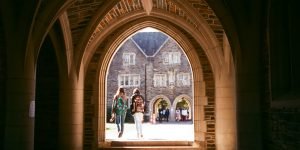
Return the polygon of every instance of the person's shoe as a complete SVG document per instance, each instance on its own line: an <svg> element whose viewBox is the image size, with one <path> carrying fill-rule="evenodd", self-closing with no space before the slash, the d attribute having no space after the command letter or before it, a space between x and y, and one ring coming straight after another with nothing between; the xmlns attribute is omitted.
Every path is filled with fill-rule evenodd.
<svg viewBox="0 0 300 150"><path fill-rule="evenodd" d="M124 132L119 132L118 138L121 138L123 133Z"/></svg>

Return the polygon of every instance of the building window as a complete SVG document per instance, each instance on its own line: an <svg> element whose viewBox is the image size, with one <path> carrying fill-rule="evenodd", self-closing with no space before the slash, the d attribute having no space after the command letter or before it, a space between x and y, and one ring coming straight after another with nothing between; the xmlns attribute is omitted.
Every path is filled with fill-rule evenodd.
<svg viewBox="0 0 300 150"><path fill-rule="evenodd" d="M134 53L123 53L123 64L124 66L135 65L135 60L136 54Z"/></svg>
<svg viewBox="0 0 300 150"><path fill-rule="evenodd" d="M163 62L165 65L172 64L180 64L181 60L180 62L180 56L181 56L180 52L164 52L163 55Z"/></svg>
<svg viewBox="0 0 300 150"><path fill-rule="evenodd" d="M189 86L190 84L190 74L188 73L180 73L178 74L177 75L177 86Z"/></svg>
<svg viewBox="0 0 300 150"><path fill-rule="evenodd" d="M169 86L175 86L175 71L168 71L168 78Z"/></svg>
<svg viewBox="0 0 300 150"><path fill-rule="evenodd" d="M139 87L140 85L140 75L138 74L120 74L118 77L118 84L119 86L128 87Z"/></svg>
<svg viewBox="0 0 300 150"><path fill-rule="evenodd" d="M154 87L166 87L167 85L167 75L165 74L154 74Z"/></svg>

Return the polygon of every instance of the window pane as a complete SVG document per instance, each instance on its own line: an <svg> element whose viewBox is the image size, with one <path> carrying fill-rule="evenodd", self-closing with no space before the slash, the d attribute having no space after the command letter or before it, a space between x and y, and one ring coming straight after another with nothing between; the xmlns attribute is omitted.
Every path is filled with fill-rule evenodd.
<svg viewBox="0 0 300 150"><path fill-rule="evenodd" d="M130 87L138 87L140 83L140 75L138 74L120 74L118 80L119 86Z"/></svg>
<svg viewBox="0 0 300 150"><path fill-rule="evenodd" d="M129 85L128 80L129 80L127 75L126 77L125 75L125 84L126 86Z"/></svg>
<svg viewBox="0 0 300 150"><path fill-rule="evenodd" d="M123 53L123 65L127 66L128 65L135 65L135 54L133 53Z"/></svg>

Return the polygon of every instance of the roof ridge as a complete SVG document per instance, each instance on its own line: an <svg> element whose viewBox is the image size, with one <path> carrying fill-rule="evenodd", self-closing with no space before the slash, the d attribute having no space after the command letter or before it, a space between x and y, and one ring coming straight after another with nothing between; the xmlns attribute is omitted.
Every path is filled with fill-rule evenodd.
<svg viewBox="0 0 300 150"><path fill-rule="evenodd" d="M132 36L132 40L137 44L141 51L142 50L146 55L147 56L152 56L158 51L168 38L168 36L161 32L139 32Z"/></svg>

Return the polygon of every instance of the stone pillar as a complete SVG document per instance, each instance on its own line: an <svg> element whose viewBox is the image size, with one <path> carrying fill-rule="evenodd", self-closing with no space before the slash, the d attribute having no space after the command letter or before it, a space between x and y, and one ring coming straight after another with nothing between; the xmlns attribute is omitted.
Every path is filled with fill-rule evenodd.
<svg viewBox="0 0 300 150"><path fill-rule="evenodd" d="M77 79L74 74L74 76L69 75L63 75L63 77L61 77L60 94L59 111L59 148L63 150L82 150L83 148L83 84L82 79Z"/></svg>
<svg viewBox="0 0 300 150"><path fill-rule="evenodd" d="M152 85L153 69L153 65L152 60L148 60L145 64L145 71L144 73L146 78L145 81L145 91L144 96L146 100L147 108L144 119L145 119L145 122L149 122L152 116L150 115L154 114L151 112L154 110L152 110L152 106L150 106L151 96L148 95L151 95L147 93L147 91L151 91ZM150 111L151 109L152 111Z"/></svg>
<svg viewBox="0 0 300 150"><path fill-rule="evenodd" d="M236 129L236 101L234 84L233 80L233 76L229 76L224 74L219 77L221 78L216 80L216 134L216 146L218 150L233 150L237 149L236 146L236 134L237 136Z"/></svg>
<svg viewBox="0 0 300 150"><path fill-rule="evenodd" d="M194 95L194 127L195 141L198 142L202 142L206 140L205 137L207 131L206 127L207 127L205 119L204 105L205 107L207 104L207 98L205 95L205 88L202 87L205 87L205 83L202 81L194 81L195 92Z"/></svg>
<svg viewBox="0 0 300 150"><path fill-rule="evenodd" d="M216 117L216 146L218 150L237 150L237 129L236 112L236 92L234 71L232 55L231 54L231 49L226 35L224 34L223 39L224 62L222 68L218 69L215 79L216 83L216 113L215 111Z"/></svg>
<svg viewBox="0 0 300 150"><path fill-rule="evenodd" d="M10 9L1 9L1 27L3 27L3 31L1 35L5 44L4 50L5 52L5 65L6 63L5 82L5 120L0 120L5 122L4 129L4 146L0 148L4 148L6 150L16 150L20 149L25 150L34 150L34 116L30 116L30 104L35 98L35 78L34 63L33 59L30 59L26 52L28 40L31 21L34 11L28 11L35 7L36 2L29 2L23 4L21 8L10 7ZM1 3L1 8L4 8L9 6L13 6L13 2L7 0L3 0ZM25 12L21 15L14 15L16 12ZM18 24L21 20L22 24ZM33 111L31 115L34 115Z"/></svg>
<svg viewBox="0 0 300 150"><path fill-rule="evenodd" d="M4 142L4 149L7 150L21 149L24 150L33 150L34 140L34 120L33 116L30 116L30 104L35 98L35 82L33 72L28 76L30 77L25 77L25 73L21 73L17 76L9 74L6 80L6 118Z"/></svg>
<svg viewBox="0 0 300 150"><path fill-rule="evenodd" d="M175 122L175 113L176 107L175 109L174 105L171 105L169 111L169 121L174 122ZM174 103L174 102L173 101L173 103ZM176 106L176 105L175 104L175 106Z"/></svg>

